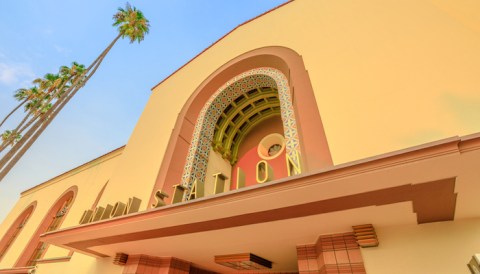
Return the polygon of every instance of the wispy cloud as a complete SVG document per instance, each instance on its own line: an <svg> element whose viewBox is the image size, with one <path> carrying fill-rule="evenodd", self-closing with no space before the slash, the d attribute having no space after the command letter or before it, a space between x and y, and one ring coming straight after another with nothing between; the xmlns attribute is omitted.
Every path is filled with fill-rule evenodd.
<svg viewBox="0 0 480 274"><path fill-rule="evenodd" d="M55 44L54 47L54 48L57 52L61 54L67 55L72 52L71 51L71 50L60 46Z"/></svg>
<svg viewBox="0 0 480 274"><path fill-rule="evenodd" d="M15 64L0 62L0 84L11 86L20 84L25 82L25 81L33 79L35 75L32 69L28 65L22 64Z"/></svg>
<svg viewBox="0 0 480 274"><path fill-rule="evenodd" d="M42 28L42 33L49 36L54 34L54 30L52 28L44 27L46 28Z"/></svg>

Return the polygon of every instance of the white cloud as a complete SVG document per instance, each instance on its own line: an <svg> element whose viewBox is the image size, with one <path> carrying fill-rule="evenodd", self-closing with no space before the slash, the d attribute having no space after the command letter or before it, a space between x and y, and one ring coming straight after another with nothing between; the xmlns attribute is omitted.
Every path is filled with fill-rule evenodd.
<svg viewBox="0 0 480 274"><path fill-rule="evenodd" d="M10 86L18 84L23 83L27 80L32 80L35 76L33 70L29 66L22 64L14 64L0 63L0 84L4 84Z"/></svg>

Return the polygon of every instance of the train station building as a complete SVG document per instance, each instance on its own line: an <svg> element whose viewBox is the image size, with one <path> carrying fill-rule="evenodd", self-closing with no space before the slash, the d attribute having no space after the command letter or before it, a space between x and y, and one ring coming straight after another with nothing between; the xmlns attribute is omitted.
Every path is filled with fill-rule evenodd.
<svg viewBox="0 0 480 274"><path fill-rule="evenodd" d="M152 88L152 94L127 144L21 193L19 200L0 226L0 273L34 273L38 274L83 273L141 274L160 273L376 273L474 273L480 251L480 213L478 198L480 187L480 133L480 125L468 108L468 103L480 99L480 27L477 12L461 1L334 1L298 0L288 2L237 27Z"/></svg>

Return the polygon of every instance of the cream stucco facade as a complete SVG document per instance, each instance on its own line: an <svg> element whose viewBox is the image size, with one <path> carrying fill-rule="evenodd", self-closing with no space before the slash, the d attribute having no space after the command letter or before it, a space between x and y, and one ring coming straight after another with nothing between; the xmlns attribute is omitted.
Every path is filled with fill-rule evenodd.
<svg viewBox="0 0 480 274"><path fill-rule="evenodd" d="M374 224L380 246L360 249L366 273L470 273L466 265L473 255L480 252L480 211L475 203L480 184L480 134L480 80L480 2L464 0L342 1L296 0L285 4L236 28L154 87L150 98L126 146L118 149L22 193L18 202L0 226L0 240L26 207L36 201L34 212L0 262L0 273L23 273L17 261L53 204L68 188L77 187L75 197L58 233L42 233L41 239L50 244L43 258L54 260L37 264L36 273L145 273L112 263L112 256L118 253L177 258L189 262L200 270L228 273L235 271L213 263L213 255L253 252L250 247L274 262L272 271L309 273L295 247L315 243L319 236L351 231L354 225ZM311 157L302 174L217 195L212 194L213 181L209 178L207 196L191 201L152 208L155 191L163 191L172 199L173 194L171 178L180 178L186 157L178 153L177 146L187 151L193 142L175 136L191 136L197 121L188 113L199 113L200 109L190 112L207 87L220 87L224 82L215 83L231 68L259 50L270 51L286 49L304 63L303 72L311 87L316 108L321 117L322 132L333 164L312 168ZM402 201L379 201L372 204L344 200L349 206L333 206L336 210L311 212L286 218L255 217L265 221L239 223L238 227L223 224L219 220L263 212L274 215L287 207L301 211L297 206L391 189L452 180L454 188L438 196L454 208L442 208L443 201L429 205L429 192L414 192ZM84 210L128 201L132 196L142 200L138 212L79 225ZM301 99L306 96L298 77L286 75L296 114L301 144L314 129L306 129L308 118L299 113ZM221 172L234 174L226 161L211 152L210 157L223 164ZM236 239L224 244L210 242L229 238ZM275 250L275 239L286 243ZM260 231L271 236L260 237L253 231ZM320 264L309 269L321 273ZM303 149L302 158L314 152ZM231 177L225 190L235 181ZM436 213L437 206L446 213ZM176 177L168 177L172 169ZM265 66L259 58L258 67ZM141 247L154 244L151 249Z"/></svg>

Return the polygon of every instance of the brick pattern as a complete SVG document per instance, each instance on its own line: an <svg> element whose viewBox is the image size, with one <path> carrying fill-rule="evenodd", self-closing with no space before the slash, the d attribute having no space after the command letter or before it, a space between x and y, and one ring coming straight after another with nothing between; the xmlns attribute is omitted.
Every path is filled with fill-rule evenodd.
<svg viewBox="0 0 480 274"><path fill-rule="evenodd" d="M186 261L171 257L166 258L143 255L129 255L128 260L124 268L123 274L186 274L190 272L190 263Z"/></svg>
<svg viewBox="0 0 480 274"><path fill-rule="evenodd" d="M318 261L318 257L316 248L316 244L312 244L308 245L303 245L297 246L297 256L299 273L319 273L319 269L317 259Z"/></svg>
<svg viewBox="0 0 480 274"><path fill-rule="evenodd" d="M356 240L357 244L361 247L363 248L372 247L376 247L380 244L379 243L375 230L372 224L366 224L364 225L352 226Z"/></svg>
<svg viewBox="0 0 480 274"><path fill-rule="evenodd" d="M366 274L360 250L355 238L354 233L345 233L321 236L319 238L316 244L303 245L297 246L297 254L299 273L304 274L310 273L329 274L342 274L346 273L353 274Z"/></svg>

